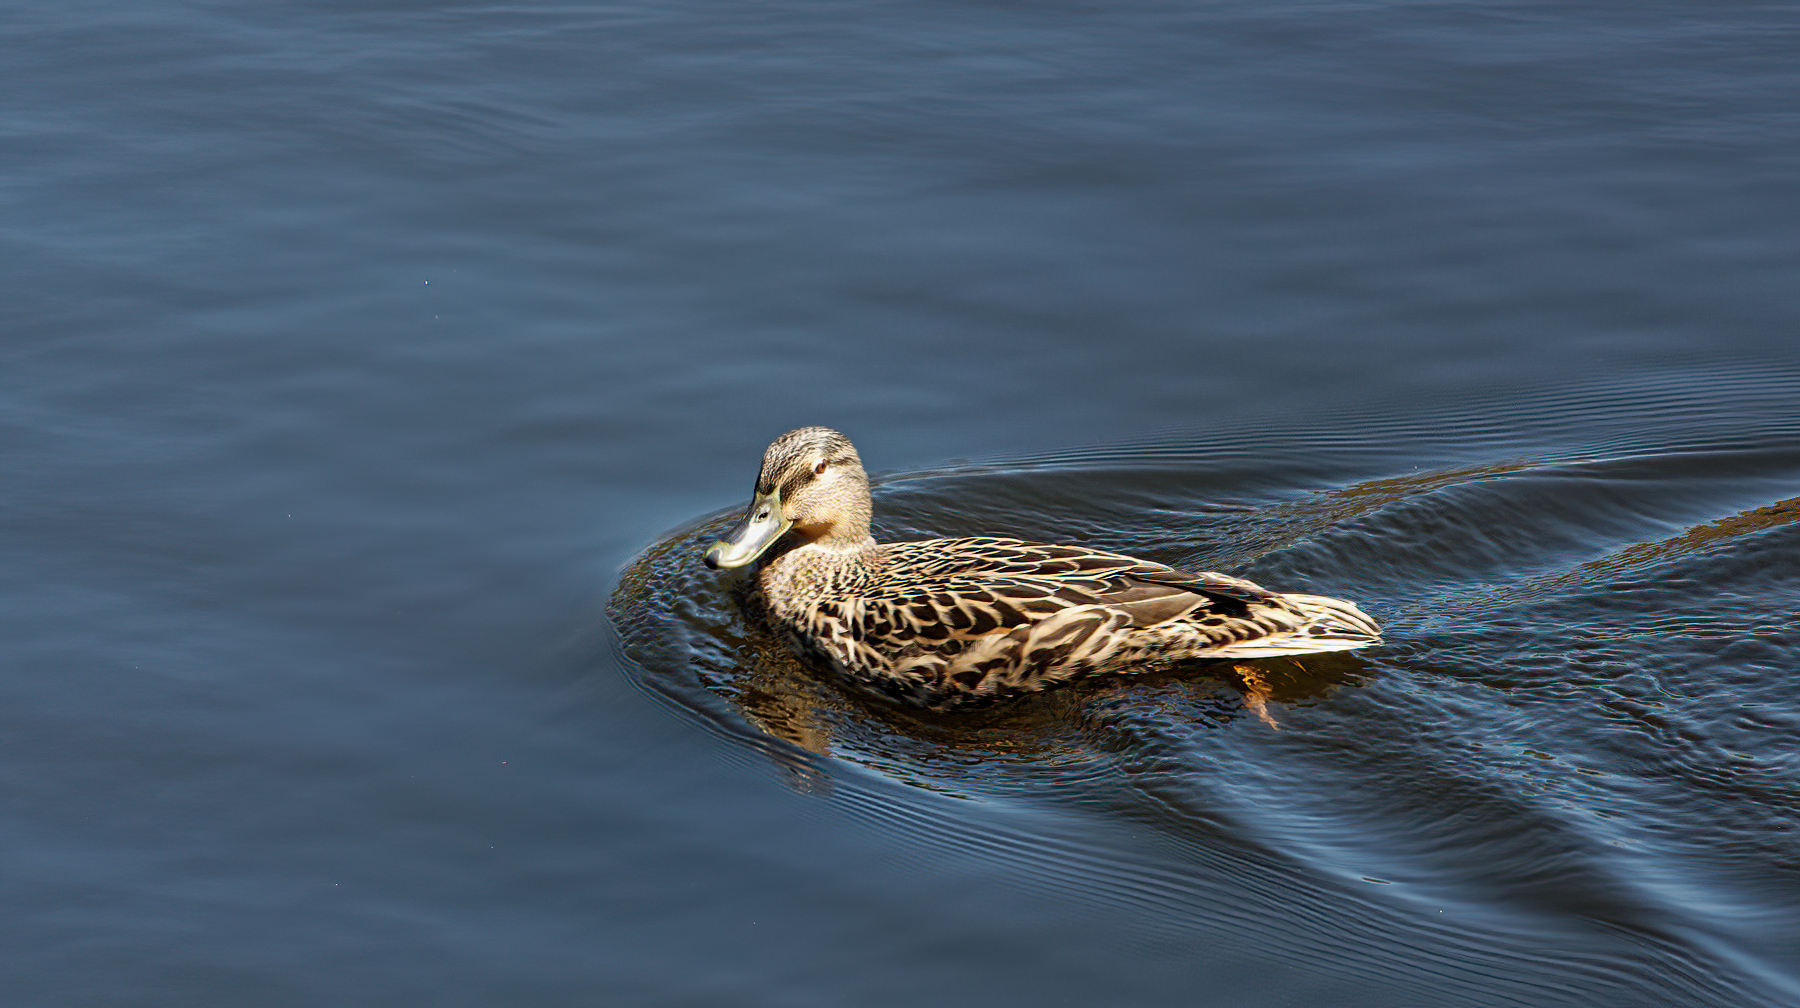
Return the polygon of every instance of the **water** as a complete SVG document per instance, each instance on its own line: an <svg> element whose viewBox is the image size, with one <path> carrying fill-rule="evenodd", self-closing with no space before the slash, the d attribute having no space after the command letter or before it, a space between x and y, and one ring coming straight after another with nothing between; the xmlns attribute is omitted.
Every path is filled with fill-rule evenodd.
<svg viewBox="0 0 1800 1008"><path fill-rule="evenodd" d="M1794 11L1781 5L1053 4L54 5L30 2L7 23L6 444L3 746L7 1002L23 1005L1681 1005L1798 1005L1794 576L1800 475ZM846 430L882 479L877 524L893 537L991 532L1086 543L1356 599L1391 628L1386 648L1269 664L1275 731L1205 669L1067 690L960 719L911 716L843 695L745 621L690 547L743 498L770 437L809 422Z"/></svg>

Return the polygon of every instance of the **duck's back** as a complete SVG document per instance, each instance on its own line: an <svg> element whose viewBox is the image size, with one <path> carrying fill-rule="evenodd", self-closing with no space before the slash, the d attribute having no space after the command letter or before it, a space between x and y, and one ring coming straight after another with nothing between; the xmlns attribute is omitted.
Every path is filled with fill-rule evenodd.
<svg viewBox="0 0 1800 1008"><path fill-rule="evenodd" d="M1280 595L1227 575L1184 571L1123 555L1077 547L1034 544L1012 539L982 537L883 544L864 563L790 581L791 591L771 593L771 607L808 645L823 653L851 679L908 702L939 708L983 701L1090 675L1137 670L1182 657L1242 657L1348 649L1379 642L1375 624L1349 603L1312 596Z"/></svg>

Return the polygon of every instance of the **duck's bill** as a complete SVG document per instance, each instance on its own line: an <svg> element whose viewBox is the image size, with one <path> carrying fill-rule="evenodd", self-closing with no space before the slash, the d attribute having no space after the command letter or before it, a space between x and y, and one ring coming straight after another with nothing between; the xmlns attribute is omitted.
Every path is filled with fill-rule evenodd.
<svg viewBox="0 0 1800 1008"><path fill-rule="evenodd" d="M787 531L791 523L782 519L779 492L772 492L755 498L741 521L710 547L705 556L706 565L714 569L740 567L753 561L763 553Z"/></svg>

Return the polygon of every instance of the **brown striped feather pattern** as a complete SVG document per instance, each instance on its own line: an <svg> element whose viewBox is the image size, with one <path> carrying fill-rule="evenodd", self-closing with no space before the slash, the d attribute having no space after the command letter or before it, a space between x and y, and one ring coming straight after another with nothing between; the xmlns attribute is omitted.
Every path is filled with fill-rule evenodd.
<svg viewBox="0 0 1800 1008"><path fill-rule="evenodd" d="M984 537L876 544L867 532L868 484L847 438L823 428L802 428L772 444L758 486L787 486L781 510L796 519L757 574L757 585L771 616L852 683L909 704L935 709L977 705L1084 677L1147 670L1182 658L1244 658L1344 650L1380 643L1378 626L1351 603L1319 596L1279 594L1225 574L1185 571L1115 553L1072 546L1034 544L1010 538Z"/></svg>

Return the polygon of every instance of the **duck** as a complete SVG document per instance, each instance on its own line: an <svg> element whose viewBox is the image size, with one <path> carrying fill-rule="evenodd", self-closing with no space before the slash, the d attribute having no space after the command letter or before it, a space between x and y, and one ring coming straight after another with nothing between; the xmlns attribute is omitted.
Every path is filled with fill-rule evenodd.
<svg viewBox="0 0 1800 1008"><path fill-rule="evenodd" d="M805 651L822 658L849 684L909 706L938 712L978 706L1084 679L1149 671L1189 659L1250 659L1366 648L1381 643L1379 625L1351 602L1325 596L1275 593L1249 581L1217 572L1190 571L1105 550L992 536L878 543L871 534L872 502L869 480L851 440L834 429L809 425L781 435L766 449L749 506L740 520L704 552L706 566L724 571L760 562L752 591L771 620Z"/></svg>

